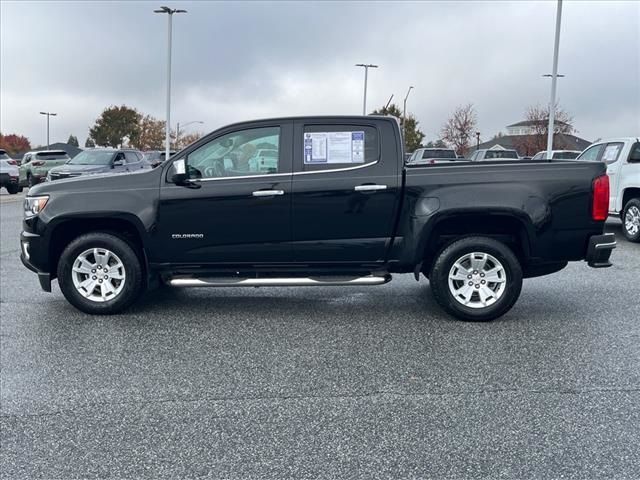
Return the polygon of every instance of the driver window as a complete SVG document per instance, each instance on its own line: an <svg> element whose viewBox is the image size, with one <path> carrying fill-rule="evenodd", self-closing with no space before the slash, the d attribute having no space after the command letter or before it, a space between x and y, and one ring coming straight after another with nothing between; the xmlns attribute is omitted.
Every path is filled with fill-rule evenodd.
<svg viewBox="0 0 640 480"><path fill-rule="evenodd" d="M201 179L231 177L240 176L277 174L279 170L279 149L280 127L267 127L239 131L230 133L217 138L190 153L187 159L189 176L192 179Z"/></svg>

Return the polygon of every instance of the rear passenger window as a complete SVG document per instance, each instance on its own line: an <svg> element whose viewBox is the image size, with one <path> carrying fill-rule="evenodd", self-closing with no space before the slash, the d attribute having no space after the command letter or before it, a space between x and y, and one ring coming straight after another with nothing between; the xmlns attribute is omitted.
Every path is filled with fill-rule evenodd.
<svg viewBox="0 0 640 480"><path fill-rule="evenodd" d="M136 163L140 161L139 157L133 152L125 152L125 157L126 163L130 164L132 163Z"/></svg>
<svg viewBox="0 0 640 480"><path fill-rule="evenodd" d="M602 156L602 161L608 164L613 163L617 161L621 151L623 147L623 143L619 142L614 143L610 143L605 146L604 152Z"/></svg>
<svg viewBox="0 0 640 480"><path fill-rule="evenodd" d="M640 162L640 143L635 143L635 144L632 148L628 161L630 163L636 163Z"/></svg>
<svg viewBox="0 0 640 480"><path fill-rule="evenodd" d="M357 125L333 125L306 125L304 129L303 156L302 171L317 171L338 169L364 165L378 162L380 157L379 137L377 129L371 126Z"/></svg>

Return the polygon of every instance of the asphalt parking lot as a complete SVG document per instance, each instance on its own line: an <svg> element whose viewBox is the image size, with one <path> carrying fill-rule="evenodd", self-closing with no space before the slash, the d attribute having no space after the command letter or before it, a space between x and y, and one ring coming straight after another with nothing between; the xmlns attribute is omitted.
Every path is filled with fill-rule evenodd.
<svg viewBox="0 0 640 480"><path fill-rule="evenodd" d="M519 302L507 316L488 324L463 323L447 317L437 308L425 279L417 284L409 274L381 287L163 290L152 293L126 315L93 318L71 308L55 285L52 295L40 291L36 277L19 263L20 196L0 196L1 478L352 478L639 478L640 460L640 245L628 243L619 235L612 268L600 271L575 263L556 275L526 281ZM621 225L616 220L607 227L619 234Z"/></svg>

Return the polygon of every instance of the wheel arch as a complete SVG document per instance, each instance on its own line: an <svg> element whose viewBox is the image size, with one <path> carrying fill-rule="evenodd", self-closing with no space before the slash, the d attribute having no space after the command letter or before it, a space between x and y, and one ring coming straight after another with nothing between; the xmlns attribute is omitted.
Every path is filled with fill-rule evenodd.
<svg viewBox="0 0 640 480"><path fill-rule="evenodd" d="M57 219L50 227L48 243L48 256L49 270L54 277L57 271L59 259L63 251L70 242L84 234L94 232L102 232L114 235L129 243L139 257L145 274L148 272L148 261L144 245L144 237L146 233L138 219L128 213L117 213L105 216L104 214L85 214L77 216L71 216Z"/></svg>
<svg viewBox="0 0 640 480"><path fill-rule="evenodd" d="M438 252L448 244L460 238L471 236L484 236L501 241L509 246L522 264L526 263L530 257L534 236L533 226L528 218L523 218L523 212L507 211L493 212L470 210L463 210L440 215L425 224L422 230L416 253L418 257L415 264L422 264L422 271L429 271Z"/></svg>

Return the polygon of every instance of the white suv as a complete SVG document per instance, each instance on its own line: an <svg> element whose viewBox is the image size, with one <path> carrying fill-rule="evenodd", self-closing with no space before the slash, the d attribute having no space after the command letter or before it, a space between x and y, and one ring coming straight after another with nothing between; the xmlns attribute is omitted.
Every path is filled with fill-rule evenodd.
<svg viewBox="0 0 640 480"><path fill-rule="evenodd" d="M607 171L610 181L610 214L619 215L623 223L623 232L626 238L633 242L640 242L640 139L636 137L626 137L601 140L591 145L578 156L575 160L596 161L601 161L607 164Z"/></svg>

